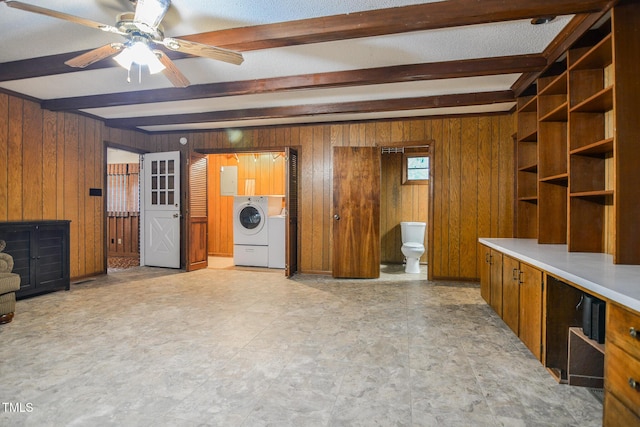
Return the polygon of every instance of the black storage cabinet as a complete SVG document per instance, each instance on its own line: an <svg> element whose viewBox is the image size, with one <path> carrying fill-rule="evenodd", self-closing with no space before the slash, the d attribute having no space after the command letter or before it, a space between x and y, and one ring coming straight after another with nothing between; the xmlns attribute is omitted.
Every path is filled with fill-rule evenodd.
<svg viewBox="0 0 640 427"><path fill-rule="evenodd" d="M69 220L44 220L42 221L10 222L0 222L0 240L6 240L6 247L4 251L12 256L14 260L13 272L20 275L21 279L20 290L16 291L16 298L22 298L63 289L70 290L70 277Z"/></svg>

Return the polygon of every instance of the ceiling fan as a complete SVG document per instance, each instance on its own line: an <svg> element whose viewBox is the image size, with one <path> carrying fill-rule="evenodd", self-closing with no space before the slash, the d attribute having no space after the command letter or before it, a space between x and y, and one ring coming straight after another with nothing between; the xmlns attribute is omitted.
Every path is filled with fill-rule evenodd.
<svg viewBox="0 0 640 427"><path fill-rule="evenodd" d="M130 0L135 6L135 12L126 12L119 15L115 26L108 25L87 19L17 1L5 1L6 6L61 19L78 24L123 36L126 40L121 43L110 43L84 53L65 62L69 66L73 67L84 68L96 62L118 54L114 59L122 66L130 71L132 64L136 63L139 67L146 65L151 73L162 72L175 87L187 87L190 83L169 57L161 50L153 49L153 45L161 45L168 49L188 54L222 61L237 65L241 64L244 59L240 53L217 47L175 38L165 37L161 23L171 4L170 0Z"/></svg>

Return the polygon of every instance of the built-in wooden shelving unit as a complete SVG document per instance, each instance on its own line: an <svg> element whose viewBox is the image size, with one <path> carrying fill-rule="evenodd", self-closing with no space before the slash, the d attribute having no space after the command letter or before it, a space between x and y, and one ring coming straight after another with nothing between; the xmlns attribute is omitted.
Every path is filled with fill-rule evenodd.
<svg viewBox="0 0 640 427"><path fill-rule="evenodd" d="M640 39L637 32L637 24L640 20L640 5L635 2L622 2L569 49L562 62L555 63L517 101L518 128L516 141L517 155L517 238L537 238L539 243L566 243L569 251L607 253L613 255L614 263L640 264L640 189L638 182L640 158L640 67L638 60L640 53Z"/></svg>
<svg viewBox="0 0 640 427"><path fill-rule="evenodd" d="M527 95L518 99L517 113L518 117L518 129L516 141L517 147L517 236L525 238L535 238L537 233L538 211L537 176L538 170L537 147L538 128L537 117L537 98L533 95Z"/></svg>
<svg viewBox="0 0 640 427"><path fill-rule="evenodd" d="M567 193L568 179L567 156L567 135L568 105L567 94L568 86L566 64L562 63L551 71L551 75L541 77L538 81L538 161L539 165L538 198L539 218L544 219L539 221L538 230L538 242L543 243L566 243L567 235ZM556 219L549 222L550 216Z"/></svg>

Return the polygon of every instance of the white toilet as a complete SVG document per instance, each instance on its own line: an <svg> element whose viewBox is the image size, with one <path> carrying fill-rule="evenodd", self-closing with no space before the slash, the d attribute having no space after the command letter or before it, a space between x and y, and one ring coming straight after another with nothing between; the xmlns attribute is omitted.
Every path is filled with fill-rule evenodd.
<svg viewBox="0 0 640 427"><path fill-rule="evenodd" d="M425 251L424 242L424 238L426 223L422 222L401 222L401 231L402 245L401 250L406 259L405 273L420 273L420 266L419 262L420 258Z"/></svg>

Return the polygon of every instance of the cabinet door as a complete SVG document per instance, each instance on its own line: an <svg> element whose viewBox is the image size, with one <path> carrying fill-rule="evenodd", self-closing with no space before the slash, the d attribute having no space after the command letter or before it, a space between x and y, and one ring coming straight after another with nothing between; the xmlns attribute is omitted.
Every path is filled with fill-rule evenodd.
<svg viewBox="0 0 640 427"><path fill-rule="evenodd" d="M505 255L503 258L502 268L503 288L503 312L502 317L504 321L516 335L519 335L519 314L520 296L519 273L519 261Z"/></svg>
<svg viewBox="0 0 640 427"><path fill-rule="evenodd" d="M542 348L542 271L523 263L520 263L520 291L519 334L520 338L524 343L537 358L541 360Z"/></svg>
<svg viewBox="0 0 640 427"><path fill-rule="evenodd" d="M66 246L68 241L67 230L65 227L58 225L40 225L35 227L36 231L34 234L34 248L37 253L35 259L36 264L34 269L36 277L36 287L38 291L54 290L64 288L68 285L69 279L69 273L67 268L68 262L66 253L69 251Z"/></svg>
<svg viewBox="0 0 640 427"><path fill-rule="evenodd" d="M480 245L481 251L481 259L479 260L480 266L480 290L482 298L488 303L491 304L491 290L490 275L491 277L490 263L491 249L483 245Z"/></svg>
<svg viewBox="0 0 640 427"><path fill-rule="evenodd" d="M503 254L495 250L491 249L490 264L490 275L491 305L498 315L503 316L503 278L502 274Z"/></svg>

